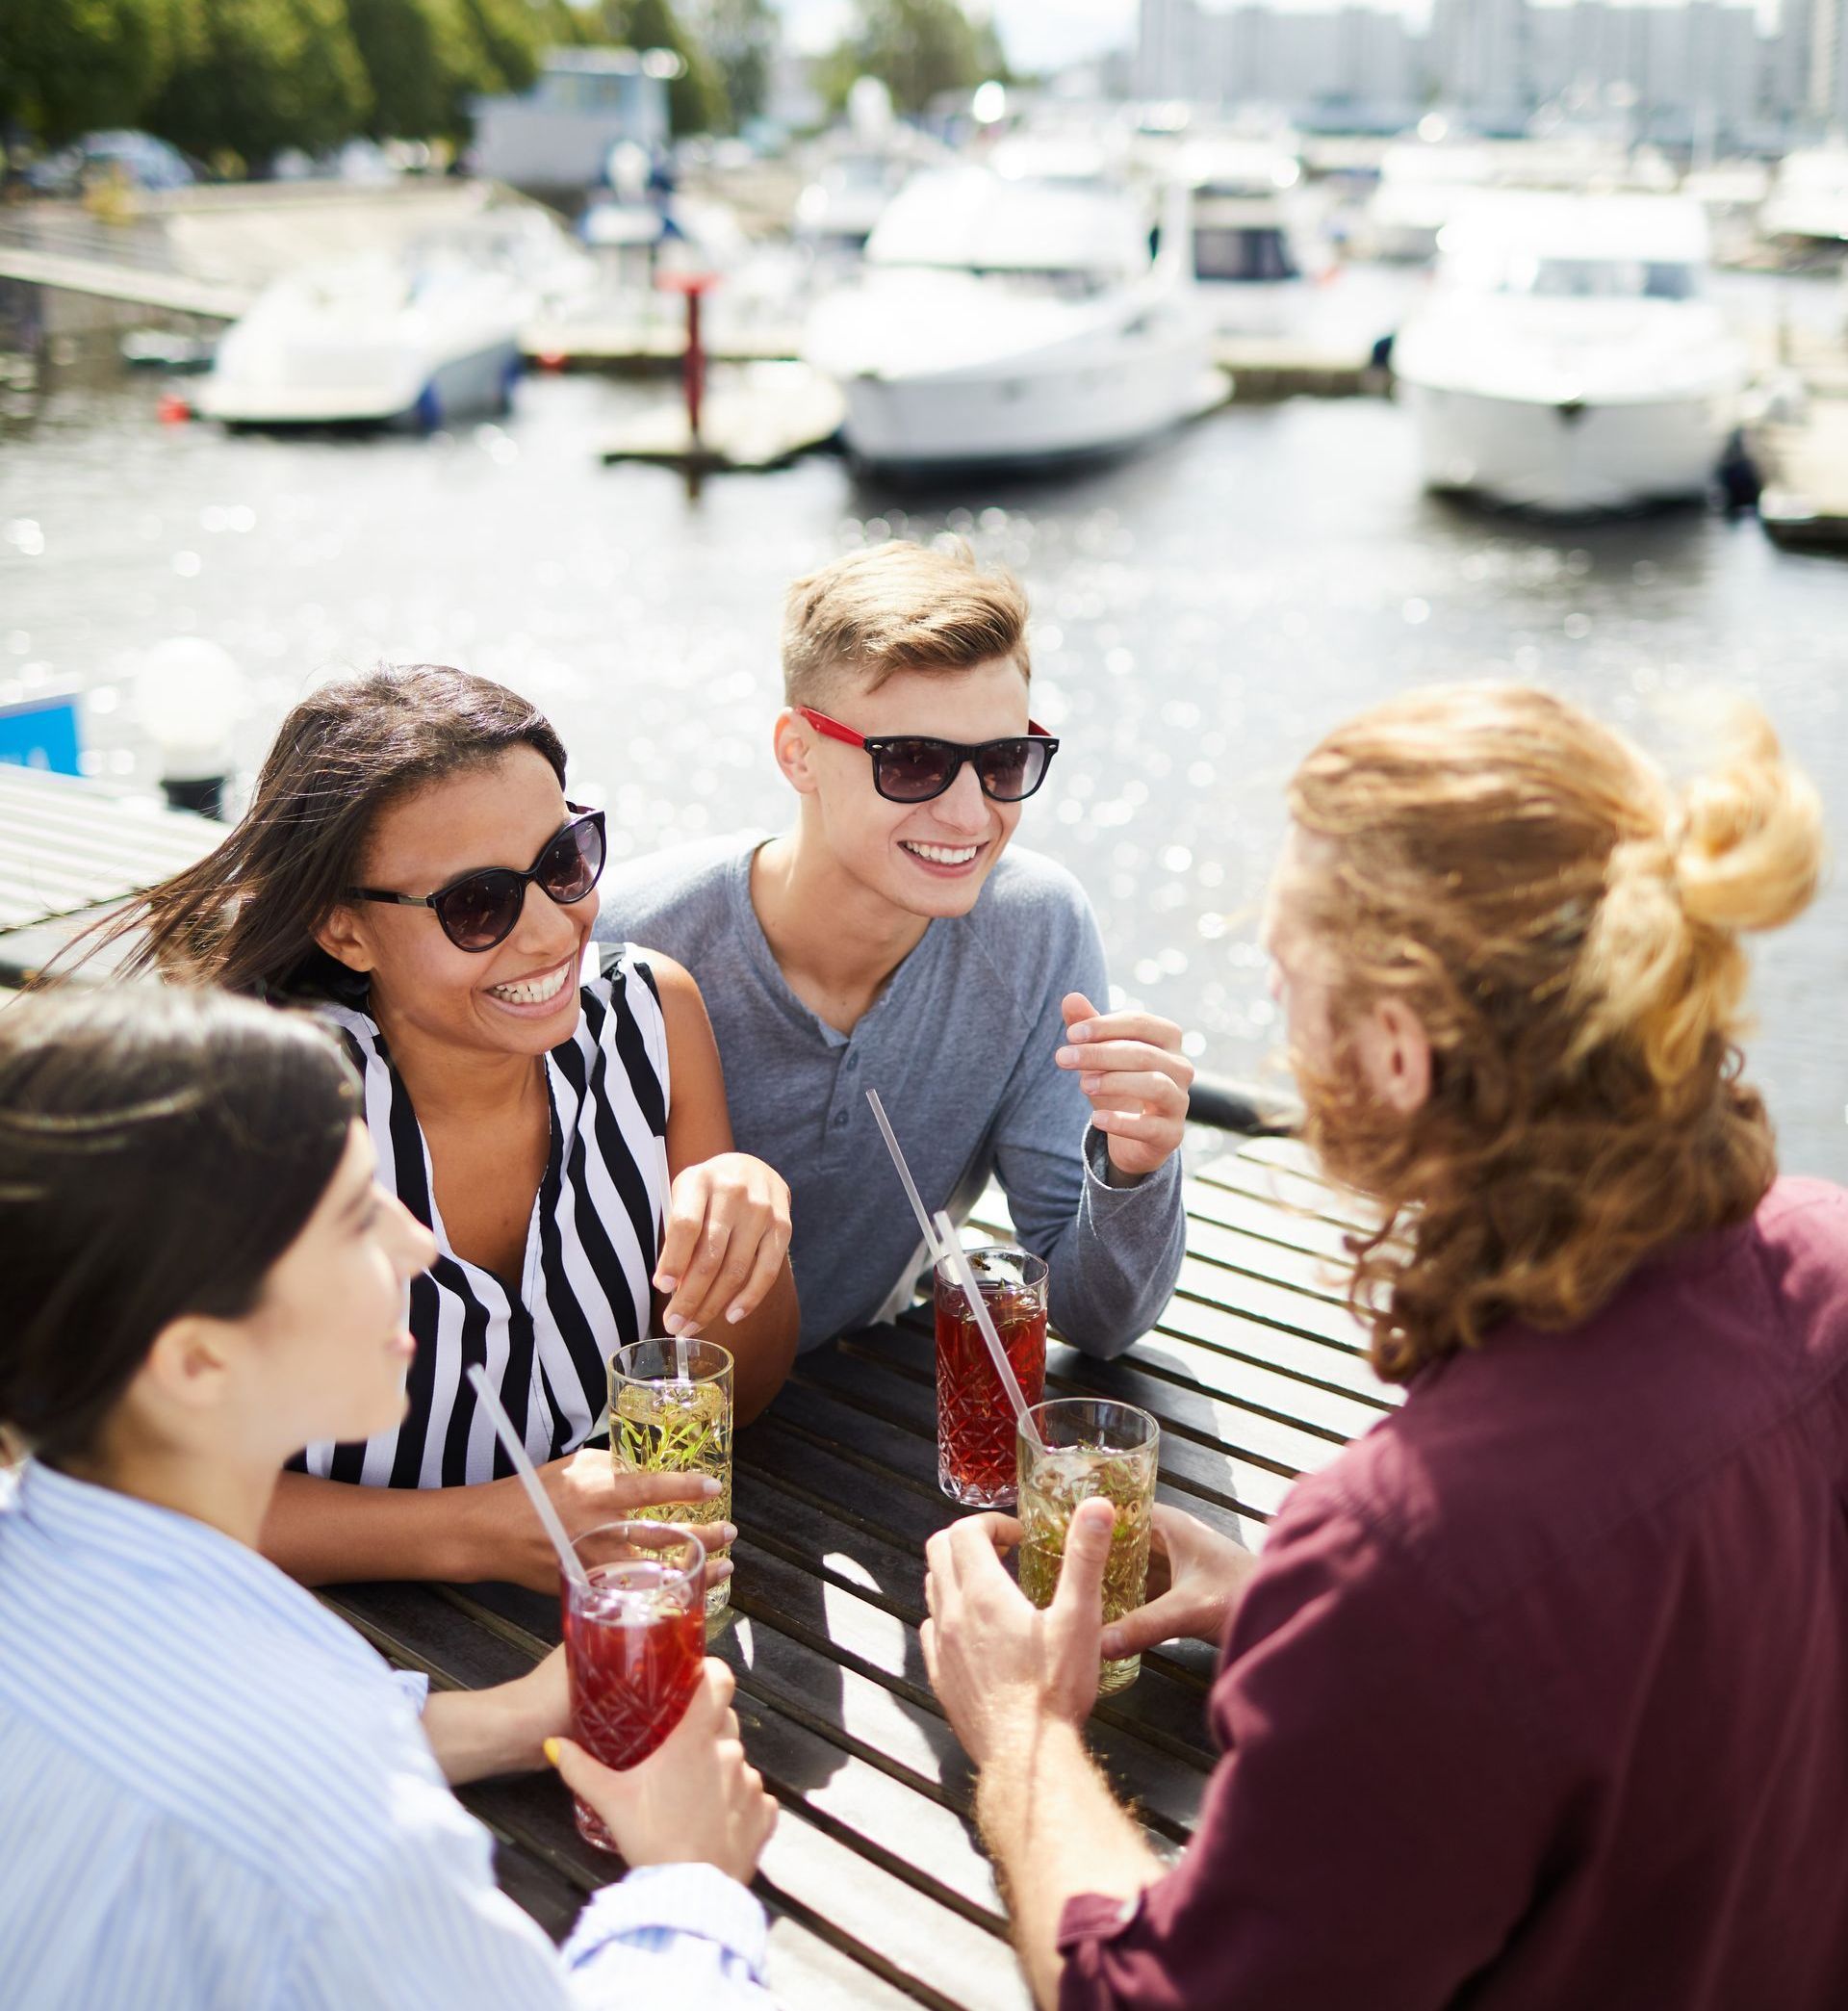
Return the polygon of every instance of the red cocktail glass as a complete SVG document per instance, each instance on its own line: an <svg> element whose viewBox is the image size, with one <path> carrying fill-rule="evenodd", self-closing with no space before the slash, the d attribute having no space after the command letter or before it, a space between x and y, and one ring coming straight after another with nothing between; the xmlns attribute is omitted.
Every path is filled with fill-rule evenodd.
<svg viewBox="0 0 1848 2011"><path fill-rule="evenodd" d="M563 1628L571 1698L573 1739L603 1764L618 1770L634 1766L655 1750L679 1723L701 1679L705 1651L705 1551L697 1537L664 1525L638 1522L606 1525L587 1533L574 1546L590 1579L585 1588L567 1581L562 1589ZM602 1819L578 1797L575 1810L578 1828L586 1841L607 1851L618 1847Z"/></svg>
<svg viewBox="0 0 1848 2011"><path fill-rule="evenodd" d="M1016 1495L1015 1416L962 1289L943 1263L935 1278L938 1475L941 1490L958 1503L986 1508L1011 1503ZM966 1252L988 1312L1028 1405L1041 1402L1044 1387L1047 1314L1047 1266L1042 1259L1015 1249L995 1247Z"/></svg>

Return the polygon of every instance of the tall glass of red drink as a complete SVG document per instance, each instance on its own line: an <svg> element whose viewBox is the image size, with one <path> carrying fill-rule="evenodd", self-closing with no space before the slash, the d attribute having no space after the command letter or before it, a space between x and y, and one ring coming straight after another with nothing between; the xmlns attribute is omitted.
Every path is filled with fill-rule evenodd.
<svg viewBox="0 0 1848 2011"><path fill-rule="evenodd" d="M1014 1413L967 1301L946 1261L938 1266L935 1282L937 1404L939 1486L953 1501L988 1508L1013 1502L1015 1496ZM1013 1371L1029 1405L1040 1403L1044 1388L1047 1315L1047 1263L1014 1248L993 1247L968 1250L968 1259Z"/></svg>
<svg viewBox="0 0 1848 2011"><path fill-rule="evenodd" d="M582 1588L567 1578L561 1590L574 1740L611 1769L630 1767L654 1753L680 1721L700 1681L705 1652L705 1550L697 1536L665 1525L638 1522L607 1524L585 1534L574 1545L590 1580ZM588 1842L609 1851L618 1847L602 1819L579 1797L575 1808L578 1829Z"/></svg>

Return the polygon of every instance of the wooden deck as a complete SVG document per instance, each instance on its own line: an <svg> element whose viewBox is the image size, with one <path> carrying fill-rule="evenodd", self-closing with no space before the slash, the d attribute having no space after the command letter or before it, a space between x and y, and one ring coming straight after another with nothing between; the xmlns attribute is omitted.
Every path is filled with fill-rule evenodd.
<svg viewBox="0 0 1848 2011"><path fill-rule="evenodd" d="M937 1491L932 1342L927 1320L916 1314L807 1355L767 1414L739 1435L735 1462L735 1616L711 1645L735 1668L747 1749L783 1808L757 1887L772 1914L772 1979L790 2011L925 2006L1023 2011L1029 2001L1010 1951L1002 1902L969 1819L971 1774L929 1690L918 1643L925 1539L960 1512ZM1296 1474L1323 1463L1397 1401L1371 1374L1328 1261L1339 1256L1347 1209L1289 1141L1253 1138L1188 1182L1189 1251L1179 1289L1160 1328L1115 1364L1096 1363L1054 1345L1048 1390L1116 1395L1153 1410L1163 1425L1162 1495L1254 1543ZM1202 1646L1148 1655L1137 1685L1100 1706L1091 1725L1096 1752L1162 1851L1175 1851L1189 1837L1214 1759L1201 1719L1214 1656ZM502 1587L339 1587L328 1598L396 1661L447 1685L481 1686L513 1677L558 1638L556 1600ZM613 1864L577 1839L564 1788L549 1774L472 1788L462 1796L498 1836L503 1886L554 1936L565 1932L585 1894L610 1877Z"/></svg>

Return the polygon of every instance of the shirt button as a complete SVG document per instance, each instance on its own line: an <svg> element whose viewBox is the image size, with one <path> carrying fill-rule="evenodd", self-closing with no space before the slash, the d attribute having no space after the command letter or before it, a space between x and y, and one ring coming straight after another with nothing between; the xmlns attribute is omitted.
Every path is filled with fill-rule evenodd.
<svg viewBox="0 0 1848 2011"><path fill-rule="evenodd" d="M849 1122L849 1112L844 1109L837 1112L833 1121L835 1128L843 1128Z"/></svg>
<svg viewBox="0 0 1848 2011"><path fill-rule="evenodd" d="M857 1053L850 1052L847 1058L847 1068L852 1069L857 1067L859 1058Z"/></svg>

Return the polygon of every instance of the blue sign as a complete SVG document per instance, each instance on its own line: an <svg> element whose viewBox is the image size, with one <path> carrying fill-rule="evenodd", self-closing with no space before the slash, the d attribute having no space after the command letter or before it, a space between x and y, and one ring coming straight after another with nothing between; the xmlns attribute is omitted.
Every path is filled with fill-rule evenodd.
<svg viewBox="0 0 1848 2011"><path fill-rule="evenodd" d="M78 704L74 698L60 698L0 708L0 762L72 776L81 774Z"/></svg>

